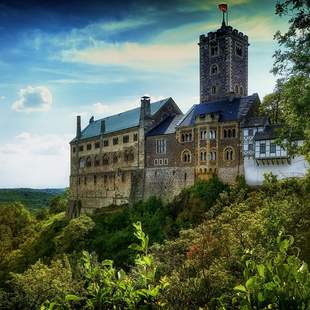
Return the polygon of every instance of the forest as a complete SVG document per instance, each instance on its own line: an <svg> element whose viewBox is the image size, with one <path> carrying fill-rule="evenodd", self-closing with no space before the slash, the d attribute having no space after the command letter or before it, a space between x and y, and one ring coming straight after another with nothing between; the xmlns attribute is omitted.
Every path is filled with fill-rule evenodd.
<svg viewBox="0 0 310 310"><path fill-rule="evenodd" d="M0 309L216 309L310 309L310 182L310 172L303 178L278 179L272 174L265 175L264 184L258 188L252 188L246 185L244 179L240 176L233 185L224 184L216 176L207 181L199 181L193 186L184 190L170 202L166 203L155 197L108 213L98 210L91 215L83 215L70 220L66 215L69 196L68 191L50 199L47 207L35 212L19 202L5 203L0 206ZM306 0L288 0L276 2L276 13L279 17L288 16L289 27L286 33L276 32L275 37L279 47L274 56L273 72L279 78L274 92L265 97L261 106L262 113L269 115L271 121L283 125L279 131L279 142L290 151L290 156L300 154L310 161L310 2ZM303 145L297 146L294 142L297 136L303 136Z"/></svg>

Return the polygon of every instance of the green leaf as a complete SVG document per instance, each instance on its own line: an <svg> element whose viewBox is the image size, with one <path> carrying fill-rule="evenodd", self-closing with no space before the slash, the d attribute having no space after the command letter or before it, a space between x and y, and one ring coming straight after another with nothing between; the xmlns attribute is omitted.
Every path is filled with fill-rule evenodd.
<svg viewBox="0 0 310 310"><path fill-rule="evenodd" d="M263 264L259 264L258 266L257 264L257 269L259 276L263 278L265 274L265 266Z"/></svg>
<svg viewBox="0 0 310 310"><path fill-rule="evenodd" d="M247 289L251 289L254 288L254 287L256 283L256 277L254 276L252 277L251 277L247 280L245 285Z"/></svg>
<svg viewBox="0 0 310 310"><path fill-rule="evenodd" d="M238 285L234 287L234 290L244 292L246 293L247 292L246 288L242 285Z"/></svg>
<svg viewBox="0 0 310 310"><path fill-rule="evenodd" d="M70 295L66 295L65 300L68 301L80 301L81 299L82 298L75 295L69 294Z"/></svg>

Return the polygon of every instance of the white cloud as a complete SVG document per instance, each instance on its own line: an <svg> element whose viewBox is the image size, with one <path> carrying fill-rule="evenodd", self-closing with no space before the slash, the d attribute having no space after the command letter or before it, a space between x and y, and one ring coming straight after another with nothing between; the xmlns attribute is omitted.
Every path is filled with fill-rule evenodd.
<svg viewBox="0 0 310 310"><path fill-rule="evenodd" d="M27 87L19 91L19 99L12 104L12 109L19 112L28 112L43 111L47 111L51 109L52 103L52 95L50 91L47 87L43 86L31 87L33 86L27 86Z"/></svg>
<svg viewBox="0 0 310 310"><path fill-rule="evenodd" d="M7 97L4 96L0 96L0 100L3 100Z"/></svg>
<svg viewBox="0 0 310 310"><path fill-rule="evenodd" d="M62 60L68 62L78 62L96 65L117 66L124 66L133 69L138 69L154 71L163 71L165 72L191 65L198 59L197 54L197 48L195 44L162 44L158 43L150 44L144 44L128 42L124 43L105 43L100 43L100 46L87 48L78 50L79 49L66 50L62 52Z"/></svg>
<svg viewBox="0 0 310 310"><path fill-rule="evenodd" d="M28 132L24 132L16 136L11 142L0 145L0 187L32 187L36 188L53 187L64 187L68 186L69 178L69 143L72 138L70 135L34 135Z"/></svg>
<svg viewBox="0 0 310 310"><path fill-rule="evenodd" d="M102 103L100 102L98 102L93 105L93 107L94 113L99 114L104 114L108 112L110 108L110 106Z"/></svg>

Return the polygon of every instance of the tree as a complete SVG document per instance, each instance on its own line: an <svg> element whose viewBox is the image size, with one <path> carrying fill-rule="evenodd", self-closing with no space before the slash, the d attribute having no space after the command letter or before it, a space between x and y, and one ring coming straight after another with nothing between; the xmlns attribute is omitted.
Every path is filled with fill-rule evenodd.
<svg viewBox="0 0 310 310"><path fill-rule="evenodd" d="M262 103L260 107L261 112L265 115L269 115L268 116L272 124L276 124L283 120L283 109L281 99L281 93L280 93L283 80L278 80L275 88L273 93L269 94L267 94L264 98Z"/></svg>
<svg viewBox="0 0 310 310"><path fill-rule="evenodd" d="M279 31L275 34L275 38L279 44L279 48L274 55L275 60L273 70L274 74L282 76L284 81L279 93L279 104L283 110L283 129L281 133L281 139L286 142L285 145L293 153L300 153L306 155L309 160L310 156L310 63L310 0L287 0L278 2L276 6L276 14L280 16L290 15L289 24L289 28L287 32L283 34ZM301 147L296 145L295 141L299 139L303 139L305 144Z"/></svg>
<svg viewBox="0 0 310 310"><path fill-rule="evenodd" d="M274 54L275 61L273 71L276 74L287 76L292 75L290 76L300 75L308 77L310 76L310 0L281 0L276 5L276 14L280 16L290 16L289 23L289 30L284 34L279 31L274 35L280 47Z"/></svg>

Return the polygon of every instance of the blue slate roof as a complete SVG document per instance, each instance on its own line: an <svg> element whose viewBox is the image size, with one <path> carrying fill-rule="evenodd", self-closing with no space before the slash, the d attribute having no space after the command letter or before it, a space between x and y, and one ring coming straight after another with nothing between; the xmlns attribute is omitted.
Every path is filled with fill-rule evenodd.
<svg viewBox="0 0 310 310"><path fill-rule="evenodd" d="M219 122L242 120L241 119L246 116L251 106L259 100L257 93L249 96L234 98L233 100L225 99L198 104L193 106L179 123L177 127L183 127L190 126L194 124L197 116L204 114L220 114Z"/></svg>
<svg viewBox="0 0 310 310"><path fill-rule="evenodd" d="M153 136L167 134L175 133L177 123L182 119L184 115L183 114L179 114L177 115L168 117L158 125L151 130L147 133L147 136Z"/></svg>
<svg viewBox="0 0 310 310"><path fill-rule="evenodd" d="M106 134L118 131L135 127L139 126L140 112L140 107L133 109L117 114L94 121L90 123L82 130L80 139L86 139L98 136L101 134L101 121L104 120L105 122L105 130L104 134ZM168 102L171 98L170 97L156 102L151 103L151 115L156 114L164 104Z"/></svg>

